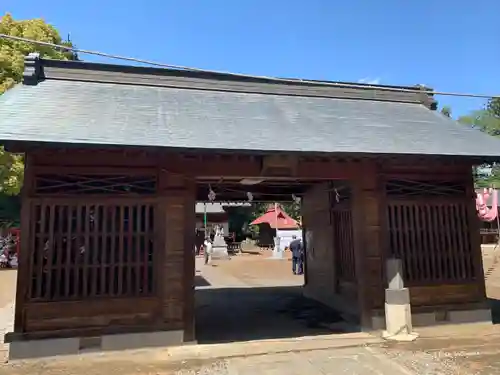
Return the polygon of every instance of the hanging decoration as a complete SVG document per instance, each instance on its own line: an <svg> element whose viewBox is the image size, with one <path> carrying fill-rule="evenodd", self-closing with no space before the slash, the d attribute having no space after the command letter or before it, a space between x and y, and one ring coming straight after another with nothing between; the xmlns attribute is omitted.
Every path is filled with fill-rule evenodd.
<svg viewBox="0 0 500 375"><path fill-rule="evenodd" d="M247 197L249 202L252 202L253 200L253 194L251 192L247 192Z"/></svg>
<svg viewBox="0 0 500 375"><path fill-rule="evenodd" d="M478 214L479 219L483 221L490 222L496 219L498 215L498 197L497 190L492 188L486 189L486 188L481 192L476 193L476 207ZM492 198L491 207L488 207L488 201L490 197Z"/></svg>
<svg viewBox="0 0 500 375"><path fill-rule="evenodd" d="M498 197L497 190L492 188L487 189L485 188L482 193L477 191L476 196L476 207L478 216L481 221L491 222L496 219L498 233L497 238L497 242L493 250L494 252L500 244L500 220L498 214ZM487 281L489 277L500 263L499 262L499 254L497 253L494 257L492 264L489 268L485 273L485 278ZM491 209L488 205L488 199L492 196Z"/></svg>
<svg viewBox="0 0 500 375"><path fill-rule="evenodd" d="M211 185L209 185L209 189L208 198L210 202L211 202L215 201L216 197L216 193L212 190Z"/></svg>
<svg viewBox="0 0 500 375"><path fill-rule="evenodd" d="M335 195L335 199L338 204L340 201L340 196L336 188L334 189Z"/></svg>

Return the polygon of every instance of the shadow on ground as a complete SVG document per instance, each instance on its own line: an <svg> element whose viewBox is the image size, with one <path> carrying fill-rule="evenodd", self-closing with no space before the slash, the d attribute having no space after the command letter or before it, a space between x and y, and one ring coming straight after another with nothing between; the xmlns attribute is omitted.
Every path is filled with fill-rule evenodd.
<svg viewBox="0 0 500 375"><path fill-rule="evenodd" d="M336 333L344 333L348 331L339 314L331 309L315 301L302 297L302 286L280 287L229 288L196 290L196 327L197 341L201 344L289 338Z"/></svg>
<svg viewBox="0 0 500 375"><path fill-rule="evenodd" d="M202 276L200 275L195 275L195 279L194 281L195 287L204 287L212 285Z"/></svg>
<svg viewBox="0 0 500 375"><path fill-rule="evenodd" d="M260 256L263 255L259 250L241 250L242 255L243 254L256 255Z"/></svg>
<svg viewBox="0 0 500 375"><path fill-rule="evenodd" d="M500 300L492 298L489 298L490 308L491 306L492 318L493 324L500 324Z"/></svg>

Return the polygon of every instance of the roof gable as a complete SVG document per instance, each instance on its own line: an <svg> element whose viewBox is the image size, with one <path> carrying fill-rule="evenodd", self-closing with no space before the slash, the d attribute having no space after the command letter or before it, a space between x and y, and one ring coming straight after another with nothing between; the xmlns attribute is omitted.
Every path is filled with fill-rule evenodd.
<svg viewBox="0 0 500 375"><path fill-rule="evenodd" d="M298 222L287 214L285 211L283 211L280 205L269 205L267 211L262 215L249 224L252 225L269 224L271 228L278 229L295 229L299 227Z"/></svg>

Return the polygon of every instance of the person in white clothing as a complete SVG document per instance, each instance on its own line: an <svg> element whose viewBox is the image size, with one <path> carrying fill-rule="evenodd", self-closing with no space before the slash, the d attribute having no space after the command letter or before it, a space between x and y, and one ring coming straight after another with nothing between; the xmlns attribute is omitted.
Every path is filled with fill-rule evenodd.
<svg viewBox="0 0 500 375"><path fill-rule="evenodd" d="M210 238L206 238L204 244L205 247L204 252L204 260L205 265L208 264L212 250L212 242Z"/></svg>

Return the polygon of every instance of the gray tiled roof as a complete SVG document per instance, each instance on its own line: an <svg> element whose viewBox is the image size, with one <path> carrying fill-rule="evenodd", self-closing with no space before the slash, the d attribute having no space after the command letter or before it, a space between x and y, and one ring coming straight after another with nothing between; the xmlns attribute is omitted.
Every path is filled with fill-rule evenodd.
<svg viewBox="0 0 500 375"><path fill-rule="evenodd" d="M500 157L500 141L473 129L467 128L419 104L413 103L275 94L193 89L174 87L156 87L140 85L57 79L45 79L34 85L19 85L0 97L0 141L20 141L166 147L170 148L345 153L422 154Z"/></svg>

